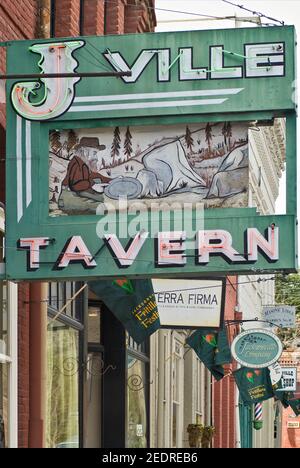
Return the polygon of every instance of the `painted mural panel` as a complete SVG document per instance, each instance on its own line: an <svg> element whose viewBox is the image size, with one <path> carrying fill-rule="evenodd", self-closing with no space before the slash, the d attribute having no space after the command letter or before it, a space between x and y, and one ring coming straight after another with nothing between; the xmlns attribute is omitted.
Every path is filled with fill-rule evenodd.
<svg viewBox="0 0 300 468"><path fill-rule="evenodd" d="M119 127L98 129L54 130L50 132L49 143L49 211L51 216L68 215L96 214L98 206L105 203L117 203L120 197L129 201L138 200L150 205L154 201L203 203L205 208L220 207L243 207L248 205L249 167L248 140L248 122L242 123L223 122L214 124L206 123L179 126Z"/></svg>

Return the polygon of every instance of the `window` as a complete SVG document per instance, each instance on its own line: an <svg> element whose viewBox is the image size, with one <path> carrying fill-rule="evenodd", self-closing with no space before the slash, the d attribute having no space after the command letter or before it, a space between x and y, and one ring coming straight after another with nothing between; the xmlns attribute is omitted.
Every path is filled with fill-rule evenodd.
<svg viewBox="0 0 300 468"><path fill-rule="evenodd" d="M48 327L47 336L47 392L46 448L78 448L82 446L82 374L83 370L81 365L82 361L83 323L84 294L80 295L77 300L71 301L76 291L80 289L81 283L50 283L49 289ZM69 302L68 306L61 315L57 316L58 311Z"/></svg>
<svg viewBox="0 0 300 468"><path fill-rule="evenodd" d="M59 310L70 301L67 307L64 311L64 316L67 316L75 320L82 321L82 308L77 306L82 303L82 295L80 295L78 299L70 302L71 301L70 300L74 295L79 288L78 283L72 282L57 282L53 283L49 283L49 304L50 308Z"/></svg>
<svg viewBox="0 0 300 468"><path fill-rule="evenodd" d="M48 328L47 347L48 364L47 381L48 396L47 401L47 428L46 432L47 436L46 445L49 448L75 448L79 447L79 356L79 331L59 321L49 322Z"/></svg>
<svg viewBox="0 0 300 468"><path fill-rule="evenodd" d="M148 440L149 422L148 418L149 408L149 342L147 341L139 345L130 337L128 337L127 358L127 448L148 448Z"/></svg>

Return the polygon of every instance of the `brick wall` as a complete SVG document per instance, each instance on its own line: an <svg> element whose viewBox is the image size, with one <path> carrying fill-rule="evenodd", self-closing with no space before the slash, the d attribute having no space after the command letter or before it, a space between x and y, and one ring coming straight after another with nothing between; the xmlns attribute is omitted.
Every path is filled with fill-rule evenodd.
<svg viewBox="0 0 300 468"><path fill-rule="evenodd" d="M3 42L10 40L25 39L30 39L35 37L36 31L37 3L35 0L0 0L0 41ZM0 201L4 202L5 184L5 169L3 160L5 156L5 136L4 132L5 126L5 103L3 102L5 97L5 81L0 79ZM6 50L4 47L0 47L0 74L4 74L6 69Z"/></svg>
<svg viewBox="0 0 300 468"><path fill-rule="evenodd" d="M214 381L213 388L213 423L216 429L216 431L213 443L214 448L235 448L236 438L236 426L235 419L236 407L235 409L236 389L235 382L232 376L223 378L220 382ZM226 286L225 309L224 320L234 320L236 317L235 309L237 302L237 277L233 276L227 278ZM228 332L229 341L232 341L237 332L236 326L231 326L227 328ZM226 367L226 370L236 370L236 364Z"/></svg>
<svg viewBox="0 0 300 468"><path fill-rule="evenodd" d="M105 31L104 24L105 6L103 1L93 0L85 0L85 6L83 14L83 35L104 35Z"/></svg>
<svg viewBox="0 0 300 468"><path fill-rule="evenodd" d="M80 35L80 0L56 0L55 5L55 36L57 37L76 36Z"/></svg>

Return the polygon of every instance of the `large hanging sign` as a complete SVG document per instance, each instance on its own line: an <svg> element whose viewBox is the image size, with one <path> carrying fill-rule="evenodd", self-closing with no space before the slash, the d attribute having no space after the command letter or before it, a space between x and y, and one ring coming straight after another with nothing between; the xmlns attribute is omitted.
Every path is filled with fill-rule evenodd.
<svg viewBox="0 0 300 468"><path fill-rule="evenodd" d="M169 328L211 328L220 328L223 320L225 296L225 279L219 279L192 280L170 280L166 279L152 280L161 326Z"/></svg>
<svg viewBox="0 0 300 468"><path fill-rule="evenodd" d="M238 363L245 367L252 368L266 368L277 362L281 355L283 350L281 342L277 336L266 330L255 329L243 332L235 338L232 344L231 351L234 358Z"/></svg>
<svg viewBox="0 0 300 468"><path fill-rule="evenodd" d="M7 73L25 75L24 80L7 80L7 131L6 262L6 277L15 280L85 280L101 277L175 277L222 275L232 272L239 273L294 271L297 264L295 247L296 229L295 197L292 191L288 194L288 215L259 216L255 208L249 208L249 169L248 130L254 120L272 121L274 117L287 116L287 168L296 165L293 88L295 73L294 55L295 43L293 27L243 29L79 38L72 40L15 41L7 47ZM93 54L104 72L118 73L118 77L80 77L75 74L95 72ZM290 187L296 171L290 170ZM66 74L63 79L52 74ZM30 77L40 74L40 79Z"/></svg>

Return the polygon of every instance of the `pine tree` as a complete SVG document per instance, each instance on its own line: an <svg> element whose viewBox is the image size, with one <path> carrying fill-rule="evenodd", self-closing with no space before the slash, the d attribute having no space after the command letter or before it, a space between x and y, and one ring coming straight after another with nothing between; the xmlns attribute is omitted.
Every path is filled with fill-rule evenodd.
<svg viewBox="0 0 300 468"><path fill-rule="evenodd" d="M50 132L50 145L51 149L54 154L58 154L60 151L62 147L62 145L60 141L60 132L56 130L54 130Z"/></svg>
<svg viewBox="0 0 300 468"><path fill-rule="evenodd" d="M227 146L227 122L224 122L224 124L222 130L222 134L224 138L224 143L226 148L228 149Z"/></svg>
<svg viewBox="0 0 300 468"><path fill-rule="evenodd" d="M228 142L229 150L233 149L232 148L231 143L232 131L232 127L230 122L228 122L227 125L227 132Z"/></svg>
<svg viewBox="0 0 300 468"><path fill-rule="evenodd" d="M113 142L112 141L111 152L112 164L110 165L115 166L116 164L116 159L119 157L121 145L121 140L119 127L116 127L114 131Z"/></svg>
<svg viewBox="0 0 300 468"><path fill-rule="evenodd" d="M188 126L187 125L186 130L185 139L188 150L189 150L191 154L193 150L194 140L193 140L191 132Z"/></svg>
<svg viewBox="0 0 300 468"><path fill-rule="evenodd" d="M132 143L132 135L131 135L129 127L128 126L126 132L125 137L124 148L124 152L126 156L126 160L128 160L131 158L133 150Z"/></svg>
<svg viewBox="0 0 300 468"><path fill-rule="evenodd" d="M205 141L207 142L208 146L208 151L210 157L211 155L211 151L212 133L212 128L210 124L208 122L205 129L205 134L206 136Z"/></svg>
<svg viewBox="0 0 300 468"><path fill-rule="evenodd" d="M77 145L79 140L78 139L74 130L69 130L68 135L67 146L68 158L69 156L69 159L72 154L71 152L75 147Z"/></svg>

